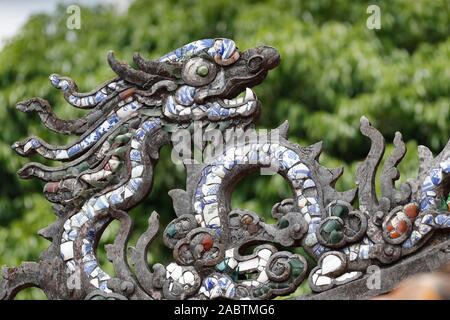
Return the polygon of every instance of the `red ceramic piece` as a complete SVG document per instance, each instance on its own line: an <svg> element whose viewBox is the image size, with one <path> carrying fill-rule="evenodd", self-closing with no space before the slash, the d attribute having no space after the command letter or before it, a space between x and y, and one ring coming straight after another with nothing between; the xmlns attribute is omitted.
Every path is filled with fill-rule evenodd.
<svg viewBox="0 0 450 320"><path fill-rule="evenodd" d="M405 220L401 220L398 224L396 228L396 231L401 234L404 234L402 233L406 232L407 228L407 224Z"/></svg>
<svg viewBox="0 0 450 320"><path fill-rule="evenodd" d="M412 203L410 204L409 204L404 207L404 211L407 216L412 220L414 220L417 216L419 213L419 209L417 205Z"/></svg>
<svg viewBox="0 0 450 320"><path fill-rule="evenodd" d="M210 250L213 244L213 240L211 236L210 235L206 235L202 238L201 243L203 246L205 251L206 251Z"/></svg>

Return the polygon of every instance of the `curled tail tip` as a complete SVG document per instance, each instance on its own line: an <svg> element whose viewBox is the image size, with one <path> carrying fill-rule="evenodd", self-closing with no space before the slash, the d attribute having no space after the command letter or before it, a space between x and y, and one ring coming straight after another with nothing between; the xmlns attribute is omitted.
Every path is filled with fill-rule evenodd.
<svg viewBox="0 0 450 320"><path fill-rule="evenodd" d="M113 50L108 50L107 55L107 60L110 65L111 63L112 62L116 61L115 54Z"/></svg>
<svg viewBox="0 0 450 320"><path fill-rule="evenodd" d="M34 153L35 153L35 149L39 147L41 144L38 140L34 138L31 138L27 140L22 142L14 142L11 146L12 149L17 153L22 156L28 156Z"/></svg>
<svg viewBox="0 0 450 320"><path fill-rule="evenodd" d="M15 107L18 110L25 113L36 112L50 112L51 108L49 104L46 100L39 98L33 98L25 100L24 100L17 103Z"/></svg>
<svg viewBox="0 0 450 320"><path fill-rule="evenodd" d="M16 104L15 108L19 111L26 113L31 111L29 107L30 107L30 100L23 100L25 101L21 101Z"/></svg>
<svg viewBox="0 0 450 320"><path fill-rule="evenodd" d="M22 143L18 142L14 142L11 146L12 149L17 153L22 156L25 156L26 155L23 149Z"/></svg>
<svg viewBox="0 0 450 320"><path fill-rule="evenodd" d="M60 81L60 76L57 74L54 73L49 76L49 79L51 83L54 87L57 87Z"/></svg>
<svg viewBox="0 0 450 320"><path fill-rule="evenodd" d="M360 119L360 125L363 126L369 126L371 125L369 119L367 117L363 116L361 116Z"/></svg>
<svg viewBox="0 0 450 320"><path fill-rule="evenodd" d="M25 166L21 168L17 171L18 176L23 179L28 179L32 177L32 168L26 165L27 166Z"/></svg>
<svg viewBox="0 0 450 320"><path fill-rule="evenodd" d="M401 133L402 132L396 131L395 134L394 138L394 142L403 142L403 137Z"/></svg>
<svg viewBox="0 0 450 320"><path fill-rule="evenodd" d="M153 211L150 216L149 219L149 223L155 221L159 221L160 216L159 215L156 211Z"/></svg>
<svg viewBox="0 0 450 320"><path fill-rule="evenodd" d="M60 76L61 75L55 74L51 74L49 77L49 79L51 83L53 86L54 87L63 91L67 91L70 89L68 88L74 87L74 85L73 81L69 78Z"/></svg>

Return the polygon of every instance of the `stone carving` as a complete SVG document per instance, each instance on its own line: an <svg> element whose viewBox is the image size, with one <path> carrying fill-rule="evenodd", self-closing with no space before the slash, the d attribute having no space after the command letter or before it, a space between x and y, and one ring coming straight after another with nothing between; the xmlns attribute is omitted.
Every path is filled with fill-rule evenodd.
<svg viewBox="0 0 450 320"><path fill-rule="evenodd" d="M50 75L51 84L61 90L67 102L74 107L91 110L86 116L75 120L63 120L56 117L47 101L35 98L19 103L17 107L20 111L37 113L46 127L55 132L81 136L76 142L65 146L53 146L34 136L12 145L13 149L22 156L38 154L47 159L65 161L60 167L50 167L37 163L29 163L17 172L21 178L37 178L45 181L44 195L53 205L58 220L38 233L52 242L39 261L24 263L18 267L4 269L0 290L0 298L12 299L21 289L32 286L40 287L50 299L266 299L293 292L307 277L312 291L321 292L360 278L369 265L391 264L413 253L432 237L435 230L450 228L449 198L450 180L450 141L436 158L426 147L419 147L420 168L418 177L396 187L399 173L396 167L407 151L401 135L397 133L394 140L395 149L385 162L380 174L381 197L375 193L375 176L385 148L384 138L365 118L361 117L361 132L371 140L371 148L366 159L359 167L356 177L357 189L340 192L333 188L343 169L328 169L318 164L321 142L305 148L289 141L287 121L266 136L255 133L242 142L229 146L205 164L185 164L188 173L186 188L171 191L177 218L168 224L163 231L164 243L173 253L174 261L166 266L159 264L148 266L147 253L160 227L157 213L151 213L148 222L148 230L142 234L134 248L127 246L133 222L126 212L143 200L150 191L159 150L164 144L173 143L171 137L181 130L192 130L195 122L201 122L202 128L224 130L232 128L248 132L260 112L260 102L250 88L262 82L270 70L279 65L280 57L276 49L266 46L240 51L230 39L205 39L188 44L156 60L146 60L137 53L134 57L136 69L108 54L108 62L118 76L88 93L79 93L73 79L56 75ZM260 168L269 168L282 176L291 186L293 197L275 204L271 212L277 224L268 224L256 212L230 208L230 197L236 182ZM113 244L106 247L108 258L114 265L116 276L112 277L102 270L96 258L96 247L104 229L114 219L121 223L121 229ZM304 256L288 251L279 251L280 247L290 248L301 247L319 263L309 272Z"/></svg>

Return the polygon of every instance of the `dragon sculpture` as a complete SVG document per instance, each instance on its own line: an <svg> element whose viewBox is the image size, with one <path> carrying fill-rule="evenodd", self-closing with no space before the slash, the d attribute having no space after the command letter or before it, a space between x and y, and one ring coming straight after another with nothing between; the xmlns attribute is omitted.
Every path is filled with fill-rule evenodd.
<svg viewBox="0 0 450 320"><path fill-rule="evenodd" d="M187 174L186 190L177 189L170 191L177 217L166 226L163 234L164 244L173 251L174 262L164 266L159 263L149 266L146 254L160 227L157 212L150 214L148 230L142 234L135 247L127 246L133 224L127 212L149 194L160 147L174 141L173 136L183 129L192 133L196 122L204 130L240 129L244 133L251 130L260 112L260 103L250 88L261 83L280 62L280 56L276 49L265 45L240 52L230 39L206 39L190 43L156 60L147 60L137 53L134 57L136 69L116 59L110 51L107 62L118 76L88 93L80 93L72 79L54 74L49 77L52 85L61 90L66 101L74 107L92 110L79 120L64 120L57 118L47 100L35 98L19 103L17 110L38 115L46 127L58 133L81 136L77 141L65 146L53 146L34 136L12 145L13 149L22 156L37 154L47 159L64 161L60 167L50 167L30 162L17 172L21 178L36 178L45 181L44 196L51 201L58 220L38 233L52 243L37 262L27 262L16 268L4 268L0 291L0 299L11 299L25 287L40 287L50 299L266 299L291 293L307 278L313 292L321 292L362 277L368 266L390 264L418 250L437 230L450 227L450 216L447 199L450 187L450 141L439 155L434 157L426 147L419 147L420 168L418 178L409 180L396 188L399 173L396 167L406 153L400 132L395 135L393 152L385 162L380 175L381 197L376 197L375 176L384 153L385 139L365 118L361 117L361 133L371 139L371 150L358 169L355 189L343 192L336 191L334 186L343 169L328 169L318 164L321 142L304 148L287 140L288 122L265 135L254 133L245 140L229 145L206 163L185 163ZM231 193L237 182L255 171L269 168L282 176L291 186L293 197L275 204L271 213L277 224L268 224L254 211L230 208ZM113 219L120 220L121 228L113 244L105 246L108 257L117 273L112 277L102 270L96 256L96 248L103 231ZM311 271L303 256L286 248L302 247L318 263Z"/></svg>

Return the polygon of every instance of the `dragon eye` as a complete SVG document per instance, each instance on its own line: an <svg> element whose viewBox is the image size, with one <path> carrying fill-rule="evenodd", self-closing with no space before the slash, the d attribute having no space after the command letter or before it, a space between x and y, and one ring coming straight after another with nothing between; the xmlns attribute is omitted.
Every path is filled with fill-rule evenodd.
<svg viewBox="0 0 450 320"><path fill-rule="evenodd" d="M201 76L202 77L206 77L208 75L209 71L208 67L204 65L200 66L199 66L196 71L197 75Z"/></svg>
<svg viewBox="0 0 450 320"><path fill-rule="evenodd" d="M217 67L214 62L208 60L201 57L193 57L187 61L183 67L182 73L181 75L183 80L186 85L194 87L198 87L203 86L210 83L215 79L217 72Z"/></svg>

